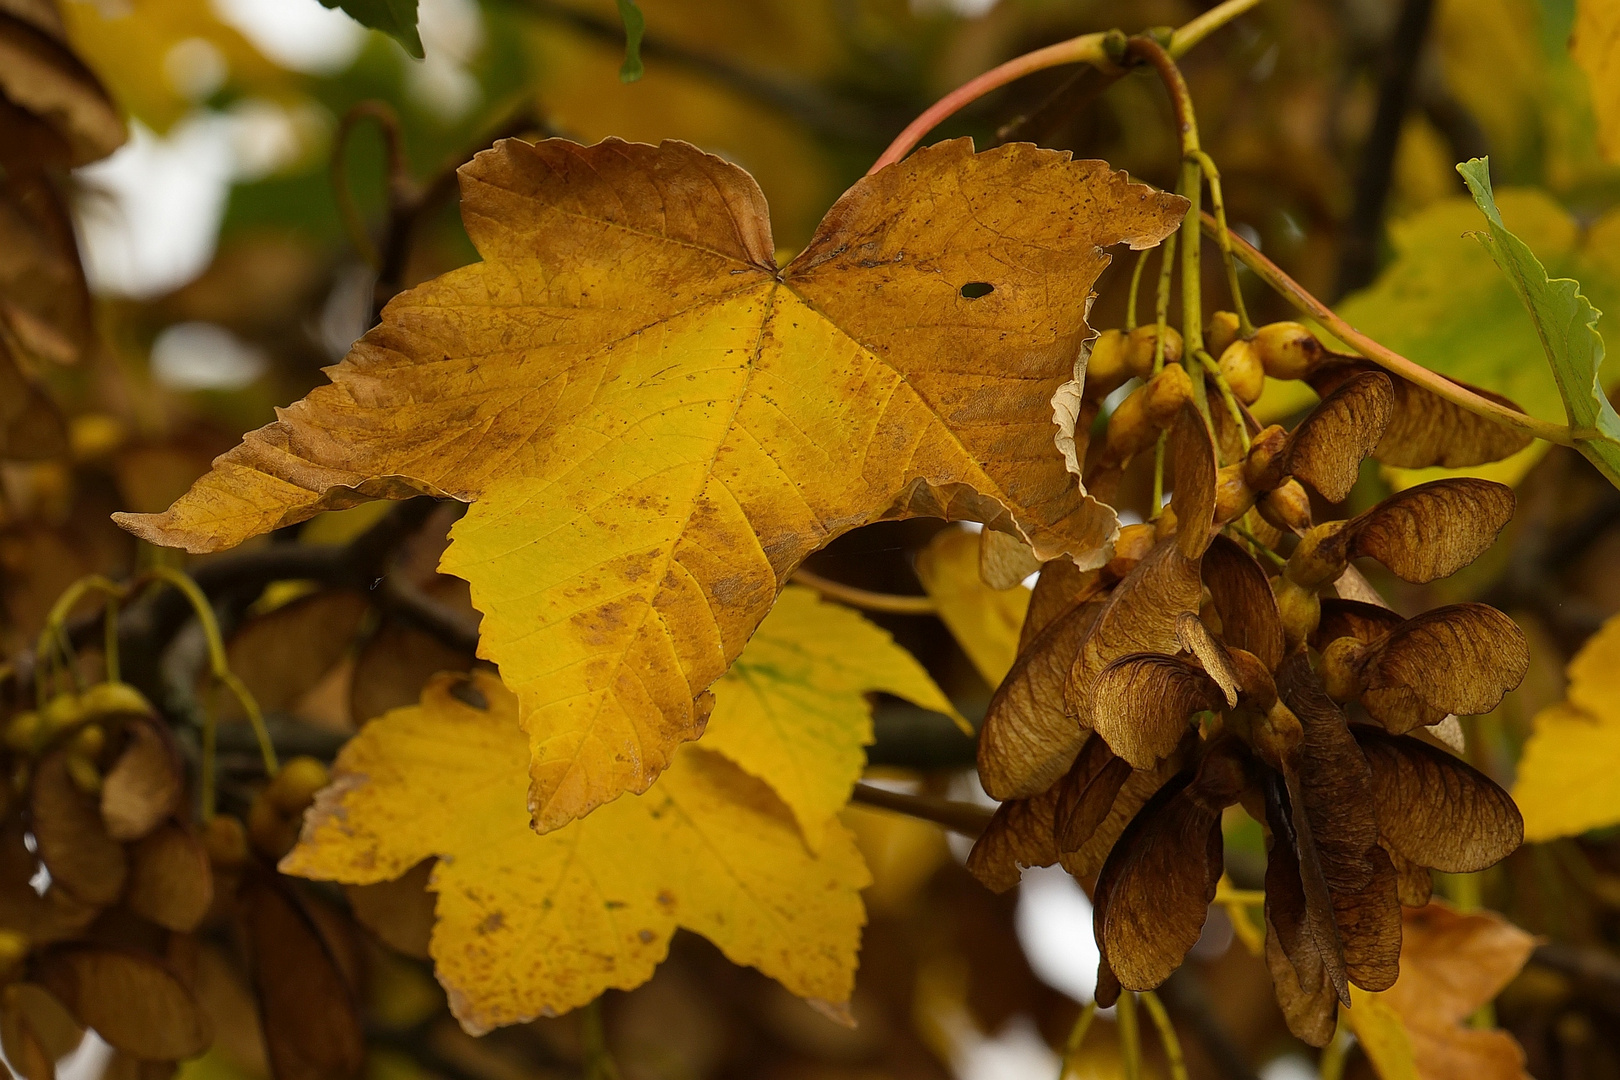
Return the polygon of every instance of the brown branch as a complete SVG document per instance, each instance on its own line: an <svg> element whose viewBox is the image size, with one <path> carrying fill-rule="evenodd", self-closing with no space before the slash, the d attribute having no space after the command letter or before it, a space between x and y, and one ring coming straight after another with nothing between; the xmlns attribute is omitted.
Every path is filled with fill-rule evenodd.
<svg viewBox="0 0 1620 1080"><path fill-rule="evenodd" d="M937 824L967 837L977 838L989 824L994 811L974 804L928 796L901 793L862 782L857 782L851 796L853 802L885 809Z"/></svg>

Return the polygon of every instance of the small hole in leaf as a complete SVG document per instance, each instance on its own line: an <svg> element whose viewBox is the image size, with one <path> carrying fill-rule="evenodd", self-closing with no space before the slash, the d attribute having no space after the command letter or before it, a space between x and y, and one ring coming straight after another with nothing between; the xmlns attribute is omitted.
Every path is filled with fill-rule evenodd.
<svg viewBox="0 0 1620 1080"><path fill-rule="evenodd" d="M960 294L963 298L974 300L989 294L994 291L994 286L987 282L970 282L961 287Z"/></svg>
<svg viewBox="0 0 1620 1080"><path fill-rule="evenodd" d="M449 691L452 697L473 708L482 711L487 711L489 704L484 694L469 680L463 680L454 684Z"/></svg>

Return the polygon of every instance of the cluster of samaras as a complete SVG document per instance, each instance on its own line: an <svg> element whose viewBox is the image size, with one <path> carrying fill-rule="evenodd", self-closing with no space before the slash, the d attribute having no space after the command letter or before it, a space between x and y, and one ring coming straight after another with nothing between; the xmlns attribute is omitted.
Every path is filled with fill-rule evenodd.
<svg viewBox="0 0 1620 1080"><path fill-rule="evenodd" d="M1351 563L1371 557L1408 582L1424 583L1455 572L1483 553L1513 514L1512 491L1484 480L1446 479L1406 489L1352 519L1313 523L1305 484L1330 504L1345 500L1366 456L1403 467L1474 465L1516 452L1523 440L1361 360L1330 354L1299 324L1272 324L1245 341L1220 314L1209 332L1226 388L1210 377L1201 411L1174 331L1106 332L1092 351L1080 432L1106 396L1135 374L1145 380L1110 416L1105 443L1088 454L1087 487L1107 500L1132 457L1163 446L1174 495L1155 521L1122 529L1112 562L1084 573L1066 559L1045 564L1033 594L1017 662L992 699L981 737L978 768L988 793L1004 802L973 852L969 867L992 888L1016 883L1019 866L1061 864L1078 877L1095 873L1095 931L1101 954L1098 1002L1163 983L1197 940L1223 871L1222 812L1239 803L1267 833L1266 956L1290 1027L1306 1041L1326 1043L1350 983L1375 992L1396 981L1403 905L1427 903L1431 868L1460 874L1495 864L1520 844L1523 823L1506 792L1444 748L1461 745L1455 715L1489 712L1523 678L1528 658L1521 632L1503 613L1479 604L1450 605L1407 620L1388 608ZM1307 379L1323 399L1293 431L1260 426L1247 415L1265 376Z"/></svg>

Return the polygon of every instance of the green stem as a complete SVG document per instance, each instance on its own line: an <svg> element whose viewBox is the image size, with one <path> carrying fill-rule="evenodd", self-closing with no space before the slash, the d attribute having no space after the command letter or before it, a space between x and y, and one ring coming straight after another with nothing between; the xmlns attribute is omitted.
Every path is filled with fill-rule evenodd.
<svg viewBox="0 0 1620 1080"><path fill-rule="evenodd" d="M1084 1007L1072 1028L1067 1040L1060 1068L1058 1080L1065 1080L1073 1070L1075 1059L1094 1020L1098 1009L1097 1003L1093 1000Z"/></svg>
<svg viewBox="0 0 1620 1080"><path fill-rule="evenodd" d="M1124 991L1117 1001L1116 1020L1120 1040L1124 1080L1141 1080L1141 1053L1140 1036L1136 1006L1136 994L1131 991Z"/></svg>
<svg viewBox="0 0 1620 1080"><path fill-rule="evenodd" d="M1140 996L1154 1024L1166 1054L1170 1072L1171 1080L1188 1080L1188 1074L1179 1038L1164 1006L1154 991L1143 991Z"/></svg>
<svg viewBox="0 0 1620 1080"><path fill-rule="evenodd" d="M1326 330L1370 361L1460 407L1509 429L1559 445L1573 446L1576 441L1569 427L1533 417L1485 398L1397 353L1357 330L1311 294L1240 236L1228 233L1236 256L1268 285L1302 312L1320 323ZM1215 236L1220 225L1212 216L1204 215L1202 221L1204 231Z"/></svg>
<svg viewBox="0 0 1620 1080"><path fill-rule="evenodd" d="M1138 256L1134 266L1128 290L1127 307L1124 330L1127 334L1136 329L1139 288L1147 258L1151 249L1144 249Z"/></svg>
<svg viewBox="0 0 1620 1080"><path fill-rule="evenodd" d="M1344 1014L1341 1009L1339 1022L1332 1039L1322 1053L1319 1063L1320 1080L1342 1080L1349 1051L1352 1045L1351 1034L1344 1020Z"/></svg>
<svg viewBox="0 0 1620 1080"><path fill-rule="evenodd" d="M1221 372L1217 363L1205 349L1199 349L1196 354L1207 375L1214 380L1220 395L1232 420L1238 431L1240 444L1245 455L1249 452L1251 443L1245 416L1232 391L1229 383Z"/></svg>
<svg viewBox="0 0 1620 1080"><path fill-rule="evenodd" d="M1219 225L1217 241L1221 250L1234 309L1238 319L1240 335L1246 339L1254 337L1255 329L1248 315L1240 284L1236 259L1232 249L1230 232L1227 223L1219 171L1207 153L1199 149L1196 156L1210 189L1210 200L1215 217Z"/></svg>
<svg viewBox="0 0 1620 1080"><path fill-rule="evenodd" d="M607 1047L602 1017L601 998L597 997L581 1010L581 1032L586 1080L619 1080L620 1074L615 1061Z"/></svg>

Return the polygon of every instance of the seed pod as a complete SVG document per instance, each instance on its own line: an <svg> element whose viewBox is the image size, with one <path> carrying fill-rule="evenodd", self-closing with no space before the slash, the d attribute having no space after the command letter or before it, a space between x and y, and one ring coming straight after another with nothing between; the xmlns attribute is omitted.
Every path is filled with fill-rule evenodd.
<svg viewBox="0 0 1620 1080"><path fill-rule="evenodd" d="M70 749L66 759L66 766L68 777L77 788L86 795L98 795L102 789L103 779L100 770L92 760Z"/></svg>
<svg viewBox="0 0 1620 1080"><path fill-rule="evenodd" d="M1104 568L1104 575L1115 580L1123 579L1129 572L1151 549L1155 541L1156 526L1152 523L1139 523L1122 527L1115 543L1114 556Z"/></svg>
<svg viewBox="0 0 1620 1080"><path fill-rule="evenodd" d="M103 682L88 688L80 699L86 716L97 718L108 718L118 716L156 717L156 711L148 700L133 686L120 682Z"/></svg>
<svg viewBox="0 0 1620 1080"><path fill-rule="evenodd" d="M1252 404L1259 399L1263 390L1266 373L1254 342L1242 340L1232 342L1219 356L1218 369L1237 399L1244 404Z"/></svg>
<svg viewBox="0 0 1620 1080"><path fill-rule="evenodd" d="M287 761L275 775L265 792L266 796L278 812L285 817L298 817L313 801L316 793L330 782L329 772L324 763L312 757L300 756Z"/></svg>
<svg viewBox="0 0 1620 1080"><path fill-rule="evenodd" d="M1099 399L1106 396L1125 382L1132 374L1126 362L1128 339L1122 330L1110 329L1102 332L1092 346L1086 366L1084 396L1089 399Z"/></svg>
<svg viewBox="0 0 1620 1080"><path fill-rule="evenodd" d="M100 755L106 744L106 731L99 723L88 723L77 732L71 744L71 748L74 752L92 760Z"/></svg>
<svg viewBox="0 0 1620 1080"><path fill-rule="evenodd" d="M203 834L203 843L212 865L219 869L235 869L246 863L248 856L247 833L240 819L230 815L217 815L209 822Z"/></svg>
<svg viewBox="0 0 1620 1080"><path fill-rule="evenodd" d="M1125 356L1125 363L1131 374L1143 379L1152 378L1158 337L1157 323L1138 327L1129 334ZM1164 362L1166 366L1179 362L1183 351L1182 337L1175 328L1166 326L1164 341Z"/></svg>
<svg viewBox="0 0 1620 1080"><path fill-rule="evenodd" d="M1255 502L1256 492L1250 488L1244 478L1243 463L1235 463L1223 467L1217 472L1215 521L1219 524L1225 524L1243 515Z"/></svg>
<svg viewBox="0 0 1620 1080"><path fill-rule="evenodd" d="M1326 356L1326 350L1308 328L1296 322L1284 321L1269 324L1258 329L1253 340L1265 372L1273 378L1292 380L1303 378Z"/></svg>
<svg viewBox="0 0 1620 1080"><path fill-rule="evenodd" d="M1182 404L1192 399L1192 383L1185 370L1178 366L1170 366L1128 396L1109 418L1104 455L1106 460L1123 463L1154 444L1159 433L1173 422Z"/></svg>
<svg viewBox="0 0 1620 1080"><path fill-rule="evenodd" d="M36 738L36 749L42 748L59 734L74 727L83 721L86 715L80 695L65 692L50 699L40 714L40 723Z"/></svg>
<svg viewBox="0 0 1620 1080"><path fill-rule="evenodd" d="M1237 340L1240 328L1238 317L1233 311L1216 311L1210 317L1206 326L1204 335L1206 347L1212 356L1220 357L1232 343Z"/></svg>
<svg viewBox="0 0 1620 1080"><path fill-rule="evenodd" d="M1173 506L1167 506L1161 508L1160 514L1154 523L1155 530L1154 535L1157 542L1175 535L1179 532L1179 522Z"/></svg>
<svg viewBox="0 0 1620 1080"><path fill-rule="evenodd" d="M282 815L264 790L250 804L247 822L248 835L253 847L263 856L273 862L277 861L295 845L299 831L299 821Z"/></svg>
<svg viewBox="0 0 1620 1080"><path fill-rule="evenodd" d="M32 753L37 745L37 739L42 727L40 714L32 710L16 713L7 723L4 734L4 741L7 748L18 754Z"/></svg>
<svg viewBox="0 0 1620 1080"><path fill-rule="evenodd" d="M1286 652L1292 652L1310 637L1320 620L1320 601L1315 588L1304 587L1284 574L1271 579L1284 632Z"/></svg>
<svg viewBox="0 0 1620 1080"><path fill-rule="evenodd" d="M1261 516L1270 524L1286 533L1303 533L1311 527L1311 510L1309 496L1298 481L1290 479L1281 486L1263 495L1257 504Z"/></svg>
<svg viewBox="0 0 1620 1080"><path fill-rule="evenodd" d="M1367 647L1355 637L1341 637L1327 644L1322 651L1322 658L1318 673L1329 696L1339 702L1350 701L1359 696L1365 687L1361 672L1362 662Z"/></svg>

